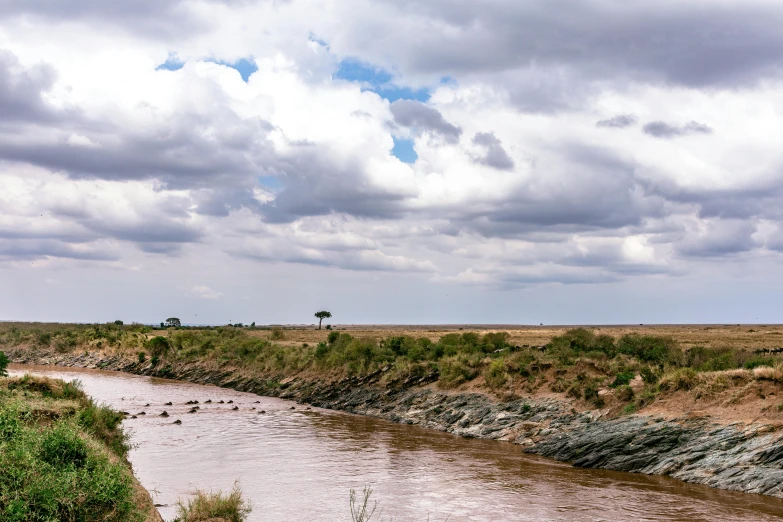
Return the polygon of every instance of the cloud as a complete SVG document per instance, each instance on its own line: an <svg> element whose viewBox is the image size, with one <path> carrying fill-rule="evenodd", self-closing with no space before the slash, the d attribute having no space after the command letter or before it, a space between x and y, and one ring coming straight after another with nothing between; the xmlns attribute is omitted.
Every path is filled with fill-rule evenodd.
<svg viewBox="0 0 783 522"><path fill-rule="evenodd" d="M396 101L391 104L391 109L395 122L399 125L406 127L410 127L439 134L450 143L456 143L459 139L462 133L462 129L446 121L440 112L436 109L414 100L406 100L402 99Z"/></svg>
<svg viewBox="0 0 783 522"><path fill-rule="evenodd" d="M22 122L41 122L49 120L54 116L54 111L44 99L44 94L52 88L56 79L56 74L51 66L43 64L32 67L24 67L13 53L0 49L0 113L2 117L0 127L8 127L12 124L16 125Z"/></svg>
<svg viewBox="0 0 783 522"><path fill-rule="evenodd" d="M619 9L613 2L587 2L576 5L566 1L496 2L481 5L462 0L456 2L441 0L423 3L410 0L393 3L387 0L389 20L406 21L388 36L398 43L387 50L405 70L433 72L455 76L467 74L490 74L497 71L546 66L556 72L563 69L577 70L585 77L641 78L650 81L696 87L754 85L762 78L779 77L782 72L778 58L783 50L783 38L777 28L783 19L783 6L773 1L725 2L718 8L708 2L683 3L670 1L652 3L634 2ZM372 41L372 30L356 37L356 48L362 46L365 54L380 53L379 45Z"/></svg>
<svg viewBox="0 0 783 522"><path fill-rule="evenodd" d="M492 132L481 132L476 134L473 139L473 144L485 149L485 154L474 158L475 162L500 170L512 170L514 167L514 161L507 153L503 147L501 142Z"/></svg>
<svg viewBox="0 0 783 522"><path fill-rule="evenodd" d="M742 221L722 220L710 220L692 234L687 235L682 241L678 242L676 248L679 253L685 256L702 257L722 257L749 251L758 246L752 237L757 228L755 223Z"/></svg>
<svg viewBox="0 0 783 522"><path fill-rule="evenodd" d="M192 286L188 294L197 298L211 300L217 299L223 296L223 293L214 290L207 286L202 285Z"/></svg>
<svg viewBox="0 0 783 522"><path fill-rule="evenodd" d="M689 122L682 126L678 126L661 121L654 121L643 125L643 131L644 133L657 138L669 139L671 138L695 134L710 134L714 131L707 125L693 121Z"/></svg>
<svg viewBox="0 0 783 522"><path fill-rule="evenodd" d="M596 122L596 127L613 128L624 128L635 125L639 119L636 116L628 114L620 114L613 117Z"/></svg>

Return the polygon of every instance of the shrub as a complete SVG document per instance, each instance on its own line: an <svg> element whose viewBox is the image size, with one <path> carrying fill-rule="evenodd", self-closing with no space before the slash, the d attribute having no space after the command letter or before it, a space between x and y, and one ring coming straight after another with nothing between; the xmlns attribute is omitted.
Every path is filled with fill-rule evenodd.
<svg viewBox="0 0 783 522"><path fill-rule="evenodd" d="M634 357L644 362L649 362L659 364L674 361L678 358L679 351L674 340L670 337L634 334L626 334L619 339L617 343L617 352Z"/></svg>
<svg viewBox="0 0 783 522"><path fill-rule="evenodd" d="M484 372L485 383L492 388L497 388L503 386L507 380L505 364L503 360L498 359L491 362Z"/></svg>
<svg viewBox="0 0 783 522"><path fill-rule="evenodd" d="M283 329L279 327L273 327L271 331L270 339L274 340L283 340L285 336Z"/></svg>
<svg viewBox="0 0 783 522"><path fill-rule="evenodd" d="M634 372L627 371L625 372L619 372L616 376L614 380L610 385L610 387L617 388L615 387L625 386L629 384L631 380L633 380L635 376Z"/></svg>
<svg viewBox="0 0 783 522"><path fill-rule="evenodd" d="M242 497L240 488L235 484L234 488L230 494L225 495L221 492L214 493L197 490L193 498L184 503L180 500L177 505L177 517L174 522L205 522L217 519L227 522L244 522L251 511L251 507Z"/></svg>
<svg viewBox="0 0 783 522"><path fill-rule="evenodd" d="M598 387L596 383L592 381L585 383L584 390L584 399L589 402L590 402L598 408L602 408L605 404L603 399L598 393Z"/></svg>
<svg viewBox="0 0 783 522"><path fill-rule="evenodd" d="M123 326L124 324L125 323L121 320L115 320L113 324L117 326Z"/></svg>
<svg viewBox="0 0 783 522"><path fill-rule="evenodd" d="M325 327L326 330L332 330L332 326L329 324L328 323Z"/></svg>
<svg viewBox="0 0 783 522"><path fill-rule="evenodd" d="M439 376L438 386L442 388L452 388L457 386L476 377L476 371L465 363L462 359L456 356L446 358L442 359L438 365L440 378Z"/></svg>
<svg viewBox="0 0 783 522"><path fill-rule="evenodd" d="M152 366L157 366L157 363L158 365L160 359L159 358L157 355L153 355L150 362Z"/></svg>
<svg viewBox="0 0 783 522"><path fill-rule="evenodd" d="M339 332L335 331L331 331L328 335L327 337L327 341L330 345L335 343L338 339L340 335Z"/></svg>
<svg viewBox="0 0 783 522"><path fill-rule="evenodd" d="M160 336L156 336L146 341L146 347L154 359L158 359L167 353L170 347L170 342L166 337Z"/></svg>
<svg viewBox="0 0 783 522"><path fill-rule="evenodd" d="M661 390L668 390L672 391L683 390L691 390L696 386L698 377L696 372L690 368L680 368L668 374L664 375L660 382L660 386Z"/></svg>
<svg viewBox="0 0 783 522"><path fill-rule="evenodd" d="M623 385L618 388L616 394L617 398L625 403L634 399L634 393L632 388L627 385Z"/></svg>
<svg viewBox="0 0 783 522"><path fill-rule="evenodd" d="M7 376L7 367L10 361L4 352L0 351L0 376Z"/></svg>
<svg viewBox="0 0 783 522"><path fill-rule="evenodd" d="M658 383L659 377L651 368L647 367L643 367L640 371L640 375L645 383L653 385Z"/></svg>
<svg viewBox="0 0 783 522"><path fill-rule="evenodd" d="M141 351L137 353L138 361L140 364L145 362L146 360L146 353L142 351Z"/></svg>
<svg viewBox="0 0 783 522"><path fill-rule="evenodd" d="M85 441L79 436L74 428L63 423L61 423L47 433L43 438L41 444L41 460L56 467L63 467L72 466L76 468L83 468L86 462L88 450Z"/></svg>
<svg viewBox="0 0 783 522"><path fill-rule="evenodd" d="M327 344L322 341L318 343L315 351L315 355L316 359L323 359L327 355L330 350L330 348ZM337 332L332 332L335 333Z"/></svg>
<svg viewBox="0 0 783 522"><path fill-rule="evenodd" d="M508 340L511 335L507 332L491 332L484 335L481 342L484 351L489 352L502 349L507 347ZM463 341L465 338L465 334L462 335Z"/></svg>

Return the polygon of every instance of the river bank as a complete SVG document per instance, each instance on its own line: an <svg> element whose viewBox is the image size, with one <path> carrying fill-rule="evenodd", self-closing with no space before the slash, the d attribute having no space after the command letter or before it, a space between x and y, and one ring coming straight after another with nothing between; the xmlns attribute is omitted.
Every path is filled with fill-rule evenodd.
<svg viewBox="0 0 783 522"><path fill-rule="evenodd" d="M0 518L9 522L35 520L72 520L118 522L163 522L149 493L137 480L127 459L128 445L125 432L120 426L123 415L103 406L97 406L78 385L44 377L0 377L0 500Z"/></svg>
<svg viewBox="0 0 783 522"><path fill-rule="evenodd" d="M720 424L701 416L667 418L660 415L629 415L610 419L599 411L579 411L567 402L551 398L529 398L501 401L480 393L448 392L428 387L427 376L395 388L378 386L385 373L381 370L360 378L347 378L331 382L320 382L297 377L247 376L238 368L216 368L192 362L154 365L125 357L91 352L79 354L18 349L7 352L13 362L111 370L209 384L262 395L294 400L314 406L376 417L399 423L413 424L466 437L505 441L521 445L525 452L572 463L576 466L657 475L666 475L691 483L729 490L783 498L783 435L773 425L762 423L744 423Z"/></svg>

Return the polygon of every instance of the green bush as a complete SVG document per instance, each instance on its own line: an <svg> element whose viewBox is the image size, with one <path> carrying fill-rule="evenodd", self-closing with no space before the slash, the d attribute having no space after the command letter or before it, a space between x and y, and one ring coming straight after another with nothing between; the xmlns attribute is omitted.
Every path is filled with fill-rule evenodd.
<svg viewBox="0 0 783 522"><path fill-rule="evenodd" d="M153 358L159 358L167 353L170 348L170 340L163 336L156 336L146 341L146 347L149 351Z"/></svg>
<svg viewBox="0 0 783 522"><path fill-rule="evenodd" d="M653 385L658 383L659 378L657 374L649 367L643 367L640 371L640 375L645 383Z"/></svg>
<svg viewBox="0 0 783 522"><path fill-rule="evenodd" d="M285 336L283 329L279 327L273 327L271 331L270 339L274 340L283 340Z"/></svg>
<svg viewBox="0 0 783 522"><path fill-rule="evenodd" d="M42 439L40 457L44 462L56 467L65 467L72 466L76 468L83 468L86 462L88 454L87 446L84 440L78 434L76 430L64 423L60 423L45 434Z"/></svg>
<svg viewBox="0 0 783 522"><path fill-rule="evenodd" d="M7 374L7 367L10 361L4 352L0 351L0 376L6 376Z"/></svg>
<svg viewBox="0 0 783 522"><path fill-rule="evenodd" d="M327 341L330 345L335 343L338 339L340 335L339 332L335 331L331 331L328 335L327 337Z"/></svg>
<svg viewBox="0 0 783 522"><path fill-rule="evenodd" d="M475 369L468 365L465 360L457 356L453 356L443 359L438 363L439 377L438 386L442 388L453 388L476 377L477 373Z"/></svg>
<svg viewBox="0 0 783 522"><path fill-rule="evenodd" d="M619 353L631 356L643 362L647 362L661 364L678 360L681 353L673 339L669 337L633 334L628 334L621 337L617 343L617 351Z"/></svg>
<svg viewBox="0 0 783 522"><path fill-rule="evenodd" d="M617 388L615 387L625 386L629 384L633 380L635 376L634 372L630 371L624 372L619 372L616 376L614 380L610 385L610 387Z"/></svg>
<svg viewBox="0 0 783 522"><path fill-rule="evenodd" d="M138 363L144 363L146 360L146 353L142 351L139 351L137 355L138 359Z"/></svg>
<svg viewBox="0 0 783 522"><path fill-rule="evenodd" d="M506 368L503 360L493 360L484 371L484 376L486 384L491 388L498 388L504 385L507 381Z"/></svg>

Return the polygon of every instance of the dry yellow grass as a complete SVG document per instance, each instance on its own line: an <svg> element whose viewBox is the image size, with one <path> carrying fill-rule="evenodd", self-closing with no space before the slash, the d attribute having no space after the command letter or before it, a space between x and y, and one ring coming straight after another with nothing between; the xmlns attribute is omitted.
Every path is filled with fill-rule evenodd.
<svg viewBox="0 0 783 522"><path fill-rule="evenodd" d="M631 333L671 336L684 348L695 346L713 347L732 347L753 349L783 347L783 325L614 325L592 326L587 325L589 329L618 338L623 335ZM575 326L456 325L336 325L335 329L349 333L353 336L377 339L400 335L410 335L416 337L426 337L434 341L449 333L472 331L483 333L497 331L504 331L511 334L511 344L537 346L544 345L553 337ZM329 332L324 329L318 330L314 327L284 326L284 340L275 342L286 345L295 345L303 343L313 344L325 339ZM251 335L267 339L271 338L271 330L248 330Z"/></svg>

